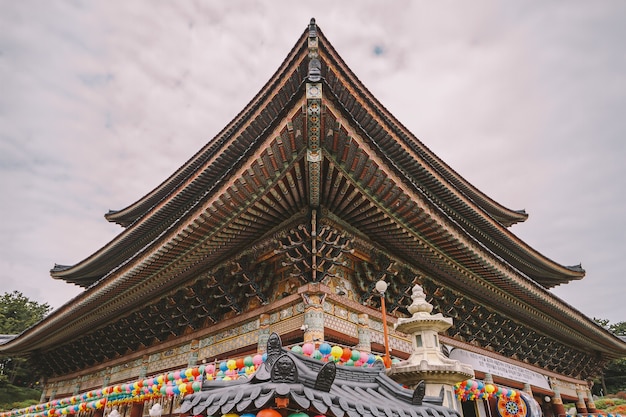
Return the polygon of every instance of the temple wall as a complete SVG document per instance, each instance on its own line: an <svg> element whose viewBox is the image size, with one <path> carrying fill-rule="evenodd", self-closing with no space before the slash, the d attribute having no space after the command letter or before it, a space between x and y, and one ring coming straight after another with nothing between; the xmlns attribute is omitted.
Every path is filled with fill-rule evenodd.
<svg viewBox="0 0 626 417"><path fill-rule="evenodd" d="M161 344L162 350L157 350L158 346L147 351L140 357L136 357L140 352L133 353L134 357L126 361L121 358L101 365L86 374L54 379L45 386L45 395L46 399L64 397L110 385L120 384L169 371L183 369L189 365L226 359L231 352L247 348L256 350L262 325L259 316L213 332L208 327L205 334L179 344L171 341ZM371 313L371 309L353 303L349 306L339 304L334 300L327 300L322 303L324 315L324 327L339 332L357 340L359 336L359 315L366 311ZM301 300L267 313L268 330L282 335L300 330L304 323L305 305ZM389 326L391 350L409 352L412 345L405 335L396 332ZM383 327L381 321L370 317L365 324L370 333L372 342L383 344Z"/></svg>
<svg viewBox="0 0 626 417"><path fill-rule="evenodd" d="M389 328L389 342L391 351L396 351L410 353L412 350L412 343L407 336L394 330L391 325ZM370 319L369 321L369 325L371 332L371 341L377 343L384 344L384 337L382 321Z"/></svg>

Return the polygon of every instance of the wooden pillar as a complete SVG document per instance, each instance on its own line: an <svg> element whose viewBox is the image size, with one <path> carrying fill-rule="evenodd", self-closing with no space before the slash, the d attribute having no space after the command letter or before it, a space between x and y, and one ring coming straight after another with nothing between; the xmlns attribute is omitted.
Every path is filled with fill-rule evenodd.
<svg viewBox="0 0 626 417"><path fill-rule="evenodd" d="M103 381L102 386L103 388L108 386L110 382L111 376L111 368L109 367L107 367L104 372Z"/></svg>
<svg viewBox="0 0 626 417"><path fill-rule="evenodd" d="M588 412L585 402L583 389L581 386L577 386L576 391L578 399L575 404L577 411L578 414L587 414Z"/></svg>
<svg viewBox="0 0 626 417"><path fill-rule="evenodd" d="M306 343L310 342L315 344L317 347L324 339L324 316L323 305L325 294L313 291L301 294L305 305L304 314L304 331L303 342Z"/></svg>
<svg viewBox="0 0 626 417"><path fill-rule="evenodd" d="M81 377L77 377L74 381L74 385L72 395L75 396L80 392L81 381Z"/></svg>
<svg viewBox="0 0 626 417"><path fill-rule="evenodd" d="M356 347L357 350L364 352L371 352L371 330L369 326L369 315L364 313L358 314L357 334L358 332L358 344Z"/></svg>
<svg viewBox="0 0 626 417"><path fill-rule="evenodd" d="M190 352L188 358L188 365L187 363L188 368L190 368L194 367L198 364L199 344L199 340L195 339L191 341L191 343Z"/></svg>
<svg viewBox="0 0 626 417"><path fill-rule="evenodd" d="M46 392L48 388L47 383L47 378L44 378L42 382L42 392L40 398L39 403L45 403L46 401Z"/></svg>
<svg viewBox="0 0 626 417"><path fill-rule="evenodd" d="M590 413L597 413L598 411L596 408L591 391L590 387L586 387L586 394L587 398L586 405L587 411Z"/></svg>
<svg viewBox="0 0 626 417"><path fill-rule="evenodd" d="M558 383L556 379L550 378L550 384L552 389L554 393L554 395L551 400L553 412L555 416L566 416L566 411L563 404L558 387Z"/></svg>
<svg viewBox="0 0 626 417"><path fill-rule="evenodd" d="M142 417L143 412L144 404L143 402L136 402L132 404L130 412L130 417Z"/></svg>
<svg viewBox="0 0 626 417"><path fill-rule="evenodd" d="M270 315L264 313L259 315L258 343L257 347L257 351L260 355L265 352L267 347L267 342L269 338L270 334Z"/></svg>

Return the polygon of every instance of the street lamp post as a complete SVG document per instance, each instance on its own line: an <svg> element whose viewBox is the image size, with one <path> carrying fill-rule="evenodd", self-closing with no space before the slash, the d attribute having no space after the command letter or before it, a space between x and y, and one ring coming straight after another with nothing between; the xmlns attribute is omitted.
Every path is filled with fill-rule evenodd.
<svg viewBox="0 0 626 417"><path fill-rule="evenodd" d="M389 352L389 342L387 320L386 314L385 297L385 292L388 286L387 282L381 280L376 283L375 288L379 292L381 301L381 306L383 327L384 337L385 355L383 359L386 368L391 368L391 360Z"/></svg>

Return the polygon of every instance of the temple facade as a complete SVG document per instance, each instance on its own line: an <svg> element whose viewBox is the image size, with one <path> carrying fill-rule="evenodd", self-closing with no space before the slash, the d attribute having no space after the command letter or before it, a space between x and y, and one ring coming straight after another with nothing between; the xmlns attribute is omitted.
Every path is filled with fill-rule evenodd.
<svg viewBox="0 0 626 417"><path fill-rule="evenodd" d="M235 362L228 370L240 370L238 360L265 354L271 334L279 334L283 347L313 346L312 357L324 344L358 352L342 366L366 366L370 355L383 357L388 350L392 362L384 377L393 378L419 348L432 340L443 364L453 360L472 367L442 402L452 415L485 416L504 411L512 398L524 398L511 417L566 414L562 403L575 403L578 413L596 412L589 385L611 359L626 356L626 344L553 294L549 289L585 277L581 266L564 266L549 259L515 236L508 227L528 219L524 211L508 209L471 185L397 121L355 76L313 20L273 76L236 118L165 181L130 206L105 214L107 220L121 225L121 234L87 258L71 266L55 265L51 277L84 287L84 292L14 339L0 345L0 354L25 355L46 375L42 404L51 404L60 399L100 396L113 404L112 395L159 386L132 399L122 412L138 417L158 402L166 414L180 412L185 392L167 389L167 376L189 368L187 391L201 378L217 378L218 364ZM433 339L408 332L414 286L437 319ZM70 414L108 410L103 402L66 412ZM329 406L326 414L341 417L340 412ZM387 284L383 293L375 289L380 280ZM401 382L413 388L418 378ZM35 408L17 415L43 412ZM198 411L206 414L212 403ZM260 383L272 383L269 376Z"/></svg>

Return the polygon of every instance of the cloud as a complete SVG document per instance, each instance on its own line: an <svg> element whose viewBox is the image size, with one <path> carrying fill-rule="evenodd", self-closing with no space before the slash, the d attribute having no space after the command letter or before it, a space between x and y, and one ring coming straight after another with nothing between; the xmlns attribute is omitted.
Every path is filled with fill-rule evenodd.
<svg viewBox="0 0 626 417"><path fill-rule="evenodd" d="M23 1L0 4L0 184L3 202L0 208L0 234L10 237L0 242L0 282L5 289L18 289L58 307L75 295L74 287L50 279L47 272L55 262L73 264L92 254L122 230L102 219L105 211L126 207L158 185L224 127L249 102L279 66L312 17L359 78L392 113L440 157L481 190L508 207L528 209L530 220L511 229L543 254L563 264L583 263L589 274L584 280L558 288L555 292L584 313L617 321L625 320L619 293L623 265L626 202L622 188L625 126L626 60L620 40L624 38L623 3L606 1L592 5L584 1L504 3L483 1L475 3L398 1L389 4L375 1L296 3L286 1L174 2L54 2Z"/></svg>

